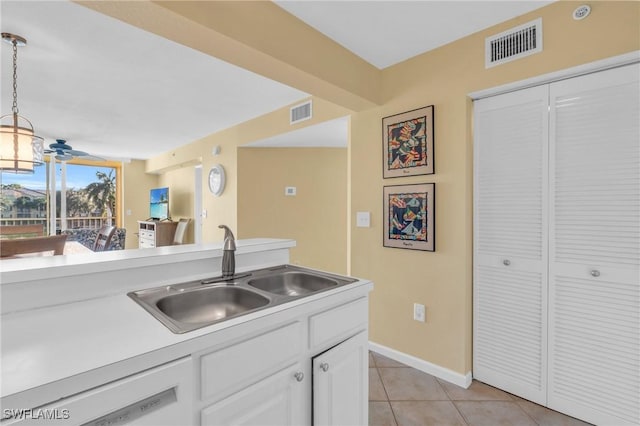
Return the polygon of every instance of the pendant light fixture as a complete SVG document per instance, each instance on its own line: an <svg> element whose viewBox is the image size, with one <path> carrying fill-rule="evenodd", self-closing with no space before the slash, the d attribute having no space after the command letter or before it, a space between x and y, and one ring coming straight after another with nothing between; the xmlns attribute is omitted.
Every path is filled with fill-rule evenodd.
<svg viewBox="0 0 640 426"><path fill-rule="evenodd" d="M2 39L13 46L13 104L11 114L0 115L0 171L18 173L34 173L34 167L43 163L43 138L35 135L31 122L19 114L17 102L17 47L26 45L26 39L10 33L2 33Z"/></svg>

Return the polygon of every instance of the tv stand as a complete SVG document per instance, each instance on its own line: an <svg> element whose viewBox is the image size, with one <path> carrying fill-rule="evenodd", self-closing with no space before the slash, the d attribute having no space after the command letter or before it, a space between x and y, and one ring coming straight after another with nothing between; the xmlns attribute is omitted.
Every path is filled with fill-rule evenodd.
<svg viewBox="0 0 640 426"><path fill-rule="evenodd" d="M139 248L151 248L172 245L177 225L178 222L149 220L144 221L138 221L139 233Z"/></svg>

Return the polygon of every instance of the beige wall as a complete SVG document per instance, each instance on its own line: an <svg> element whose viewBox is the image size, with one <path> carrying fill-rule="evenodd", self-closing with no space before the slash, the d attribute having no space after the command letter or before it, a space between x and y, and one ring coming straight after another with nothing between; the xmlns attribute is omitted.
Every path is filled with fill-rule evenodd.
<svg viewBox="0 0 640 426"><path fill-rule="evenodd" d="M347 273L347 148L320 149L312 148L239 148L238 153L238 220L239 238L269 237L295 239L298 245L290 251L290 259L292 263L342 274ZM296 186L297 196L285 196L286 186Z"/></svg>
<svg viewBox="0 0 640 426"><path fill-rule="evenodd" d="M123 201L124 219L123 226L126 230L125 249L138 249L138 220L147 220L149 213L149 190L159 186L159 175L145 173L145 161L137 160L133 160L130 162L124 162L122 168L123 172L124 192ZM126 214L130 209L131 215Z"/></svg>
<svg viewBox="0 0 640 426"><path fill-rule="evenodd" d="M181 186L181 176L173 173L174 170L201 163L203 168L203 207L207 212L207 217L203 219L203 242L221 241L225 233L218 228L219 224L229 225L235 234L241 234L242 230L238 229L237 212L238 199L237 194L238 169L237 150L239 146L262 139L347 115L349 111L324 100L313 98L313 118L292 127L289 123L289 106L277 110L252 120L208 136L202 139L147 160L146 172L163 174L163 181L166 186ZM216 198L209 192L207 183L209 170L217 162L225 168L226 176L226 184L224 193ZM221 150L219 155L212 155L212 151L215 146L220 146ZM252 179L261 180L263 176L252 174Z"/></svg>
<svg viewBox="0 0 640 426"><path fill-rule="evenodd" d="M161 175L159 179L159 187L169 187L169 209L170 215L173 221L177 221L182 218L188 218L192 219L187 228L184 238L183 243L188 244L194 242L193 226L195 193L194 194L195 171L195 166L191 165L186 165L171 170Z"/></svg>
<svg viewBox="0 0 640 426"><path fill-rule="evenodd" d="M471 125L472 105L466 94L488 88L639 49L640 45L640 4L636 2L592 2L592 14L583 21L574 21L571 16L576 2L557 2L536 12L523 16L384 70L383 87L387 101L384 106L352 115L351 156L352 211L372 210L372 228L355 228L352 216L351 274L370 278L375 282L370 311L370 340L463 374L471 371L472 341L472 151ZM420 252L382 247L382 186L422 182L436 182L436 253ZM382 180L381 118L431 104L435 105L435 175ZM543 18L544 52L488 70L484 69L484 38L541 16ZM413 302L426 304L428 322L420 323L412 320Z"/></svg>
<svg viewBox="0 0 640 426"><path fill-rule="evenodd" d="M381 86L369 88L376 92L366 98L382 105L372 108L353 99L363 99L362 86L351 88L333 78L324 86L317 75L313 83L300 76L295 65L287 66L285 55L279 55L275 62L267 53L255 57L252 70L319 96L327 85L352 94L344 101L333 92L330 98L344 106L358 105L358 112L352 114L348 168L348 190L351 195L348 251L352 274L372 279L375 283L371 301L371 340L463 374L471 370L472 296L472 106L468 93L640 49L640 2L591 2L592 14L584 21L574 21L570 16L577 3L561 1L381 71ZM204 241L222 240L217 224L226 223L237 229L237 146L291 130L285 108L218 133L147 161L147 171L165 172L186 163L202 161L204 180L212 163L219 162L227 168L228 184L225 194L217 199L205 193L204 208L210 212L204 222ZM432 253L382 248L382 186L433 181L437 184L436 217L437 251ZM382 180L381 117L433 104L435 108L435 175ZM539 17L543 18L544 52L485 71L483 62L484 37ZM192 2L174 27L155 23L160 21L142 13L128 15L159 33L174 28L176 34L162 34L205 52L227 48L222 56L230 60L235 51L232 45L222 46L225 37L217 37L210 47L200 33L222 24L211 21L202 26L184 19L194 14L197 2ZM314 119L304 124L313 124L344 115L348 110L315 97ZM353 217L356 211L372 211L372 228L355 228ZM412 321L412 305L415 301L427 305L427 323ZM127 15L125 9L150 2L89 2L89 7L111 5ZM358 70L338 64L342 74L340 81L359 81ZM315 49L317 62L331 65L336 58L324 54L333 50ZM254 174L246 178L255 182L271 181L269 176ZM211 148L217 144L223 148L221 156L211 157ZM245 49L235 63L251 62ZM314 65L310 62L300 72L308 76ZM222 28L216 33L233 36ZM369 83L378 79L373 71ZM304 36L298 32L297 39L304 41ZM169 21L177 17L162 15ZM314 34L314 43L322 43ZM251 49L258 50L258 42Z"/></svg>

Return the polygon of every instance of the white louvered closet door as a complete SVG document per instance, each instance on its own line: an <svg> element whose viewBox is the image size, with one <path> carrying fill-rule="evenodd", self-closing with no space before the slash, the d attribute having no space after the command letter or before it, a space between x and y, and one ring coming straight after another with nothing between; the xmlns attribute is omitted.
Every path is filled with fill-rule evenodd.
<svg viewBox="0 0 640 426"><path fill-rule="evenodd" d="M550 84L550 91L550 188L551 204L550 227L549 318L549 407L603 425L640 424L640 105L639 68L637 64Z"/></svg>
<svg viewBox="0 0 640 426"><path fill-rule="evenodd" d="M538 87L478 101L474 105L475 121L474 140L475 171L474 188L474 341L473 372L476 379L517 394L536 402L546 404L547 254L547 183L548 87Z"/></svg>

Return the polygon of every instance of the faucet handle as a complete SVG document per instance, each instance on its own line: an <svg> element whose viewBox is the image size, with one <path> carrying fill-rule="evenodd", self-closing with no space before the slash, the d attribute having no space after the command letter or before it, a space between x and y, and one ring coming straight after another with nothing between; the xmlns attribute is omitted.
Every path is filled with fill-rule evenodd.
<svg viewBox="0 0 640 426"><path fill-rule="evenodd" d="M224 243L223 251L224 250L236 250L235 239L235 238L231 230L228 226L224 225L219 225L218 227L225 230Z"/></svg>

